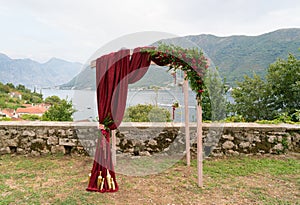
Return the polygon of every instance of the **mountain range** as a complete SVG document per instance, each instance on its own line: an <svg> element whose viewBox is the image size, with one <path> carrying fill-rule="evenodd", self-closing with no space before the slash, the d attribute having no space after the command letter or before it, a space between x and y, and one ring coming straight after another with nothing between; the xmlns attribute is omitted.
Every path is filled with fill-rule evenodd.
<svg viewBox="0 0 300 205"><path fill-rule="evenodd" d="M214 66L218 67L220 76L231 86L236 86L236 81L242 81L244 75L252 76L254 72L264 78L265 75L270 64L275 62L279 58L287 58L288 54L291 53L298 59L300 58L300 31L299 27L294 29L282 29L256 36L245 36L241 35L224 37L220 37L212 35L203 34L199 35L193 35L161 40L166 43L170 43L184 47L199 47L211 61ZM167 84L172 83L173 80L165 69L160 69L156 66L151 66L145 76L132 87L158 85ZM61 88L66 89L72 88L77 89L94 88L95 80L95 72L88 67L73 79L69 82L61 86ZM156 41L153 45L157 44Z"/></svg>
<svg viewBox="0 0 300 205"><path fill-rule="evenodd" d="M275 62L279 58L286 58L290 52L298 59L300 58L300 28L293 29L282 29L256 36L246 36L240 35L224 37L220 37L208 34L194 35L162 40L162 41L185 47L199 47L211 61L214 66L218 67L220 75L229 85L234 86L236 81L242 81L245 74L251 76L254 72L262 77L264 77L270 64ZM23 84L29 87L37 86L42 87L50 87L57 86L62 89L94 89L95 85L95 70L87 66L80 72L83 64L65 61L61 59L53 58L45 63L41 63L28 59L12 59L4 54L0 54L0 82L4 83L11 82L14 84ZM173 79L170 74L166 72L166 68L162 69L158 66L151 66L147 73L142 79L132 86L133 87L164 86L173 82ZM158 43L154 41L153 45Z"/></svg>
<svg viewBox="0 0 300 205"><path fill-rule="evenodd" d="M51 87L68 82L79 73L82 67L82 64L73 62L69 62L61 59L56 58L52 58L48 61L44 63L40 63L36 61L29 59L13 59L4 54L0 54L0 82L5 84L9 82L16 85L20 84L24 85L29 88L38 87Z"/></svg>
<svg viewBox="0 0 300 205"><path fill-rule="evenodd" d="M283 29L257 36L239 36L219 37L211 35L200 35L183 37L193 42L202 49L219 69L221 77L226 78L226 82L234 86L236 81L242 81L245 74L251 76L254 72L262 77L264 77L270 64L275 62L279 58L286 59L289 53L293 53L299 60L300 56L300 29Z"/></svg>
<svg viewBox="0 0 300 205"><path fill-rule="evenodd" d="M150 66L147 72L142 79L135 83L136 84L129 85L129 88L136 88L153 86L157 86L164 87L173 82L173 77L167 72L168 68L166 67L162 67L154 65L150 65ZM94 90L96 85L95 78L96 73L95 72L95 68L92 69L89 65L86 68L70 81L68 83L60 85L59 88L68 90L71 89L80 89L78 90L85 89Z"/></svg>

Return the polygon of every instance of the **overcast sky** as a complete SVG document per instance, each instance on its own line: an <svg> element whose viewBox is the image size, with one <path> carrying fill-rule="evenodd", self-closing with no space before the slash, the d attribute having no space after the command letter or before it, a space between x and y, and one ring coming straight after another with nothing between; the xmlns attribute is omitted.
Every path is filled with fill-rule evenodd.
<svg viewBox="0 0 300 205"><path fill-rule="evenodd" d="M43 63L53 57L84 63L96 50L105 44L117 38L127 34L144 31L157 31L166 32L181 36L187 35L210 34L219 36L240 35L257 35L283 28L300 28L300 0L294 0L109 0L105 1L100 0L0 0L0 53L4 53L13 58L30 58Z"/></svg>

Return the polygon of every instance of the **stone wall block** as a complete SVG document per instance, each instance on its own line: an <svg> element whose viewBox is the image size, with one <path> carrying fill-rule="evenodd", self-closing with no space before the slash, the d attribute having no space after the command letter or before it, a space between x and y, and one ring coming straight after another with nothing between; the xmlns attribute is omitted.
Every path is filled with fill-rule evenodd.
<svg viewBox="0 0 300 205"><path fill-rule="evenodd" d="M241 142L239 145L240 148L244 149L245 148L249 148L250 146L250 142L248 141L246 142Z"/></svg>
<svg viewBox="0 0 300 205"><path fill-rule="evenodd" d="M51 153L51 150L48 150L45 146L43 150L40 150L40 152L43 156L44 155ZM51 149L51 148L50 147L50 149Z"/></svg>
<svg viewBox="0 0 300 205"><path fill-rule="evenodd" d="M31 156L36 157L40 156L40 152L33 150L31 152Z"/></svg>
<svg viewBox="0 0 300 205"><path fill-rule="evenodd" d="M237 156L239 155L239 152L237 151L232 150L228 150L226 153L230 155Z"/></svg>
<svg viewBox="0 0 300 205"><path fill-rule="evenodd" d="M50 136L47 140L47 145L58 145L59 141L59 138L55 136Z"/></svg>
<svg viewBox="0 0 300 205"><path fill-rule="evenodd" d="M32 139L28 137L22 137L20 140L20 147L23 148L30 147L31 145L31 141Z"/></svg>
<svg viewBox="0 0 300 205"><path fill-rule="evenodd" d="M244 134L240 131L235 133L234 132L234 137L236 141L243 141L245 139Z"/></svg>
<svg viewBox="0 0 300 205"><path fill-rule="evenodd" d="M222 138L228 140L233 141L234 139L234 137L230 135L222 135Z"/></svg>
<svg viewBox="0 0 300 205"><path fill-rule="evenodd" d="M70 147L74 146L77 146L78 142L78 140L76 139L60 138L59 139L59 145L66 146L72 146Z"/></svg>
<svg viewBox="0 0 300 205"><path fill-rule="evenodd" d="M157 141L153 139L150 139L147 144L149 145L147 146L153 147L157 146Z"/></svg>
<svg viewBox="0 0 300 205"><path fill-rule="evenodd" d="M0 129L0 137L1 137L5 136L10 135L9 131L6 129Z"/></svg>
<svg viewBox="0 0 300 205"><path fill-rule="evenodd" d="M276 139L277 141L277 136L273 135L269 135L271 136L268 136L268 142L273 143L275 143Z"/></svg>
<svg viewBox="0 0 300 205"><path fill-rule="evenodd" d="M63 129L59 129L58 131L57 129L58 136L62 137L66 137L67 135L66 136L66 131Z"/></svg>
<svg viewBox="0 0 300 205"><path fill-rule="evenodd" d="M48 128L50 129L46 129L48 130L48 135L51 136L56 134L56 130L54 129Z"/></svg>
<svg viewBox="0 0 300 205"><path fill-rule="evenodd" d="M48 133L47 129L43 128L39 129L38 130L37 128L36 133L37 138L47 139L48 137Z"/></svg>
<svg viewBox="0 0 300 205"><path fill-rule="evenodd" d="M31 142L31 150L37 151L41 151L41 150L45 149L46 145L46 141L42 140L44 139L36 138L38 139L33 139Z"/></svg>
<svg viewBox="0 0 300 205"><path fill-rule="evenodd" d="M15 136L19 135L19 133L17 129L11 129L10 132L11 136Z"/></svg>
<svg viewBox="0 0 300 205"><path fill-rule="evenodd" d="M75 132L71 129L67 129L66 131L66 135L69 137L73 137L74 133Z"/></svg>
<svg viewBox="0 0 300 205"><path fill-rule="evenodd" d="M12 153L11 152L9 147L3 147L1 148L0 149L0 155L8 154Z"/></svg>
<svg viewBox="0 0 300 205"><path fill-rule="evenodd" d="M231 141L226 141L222 144L222 148L225 149L231 149L236 145Z"/></svg>
<svg viewBox="0 0 300 205"><path fill-rule="evenodd" d="M261 142L261 140L260 136L256 135L255 136L253 139L253 142Z"/></svg>
<svg viewBox="0 0 300 205"><path fill-rule="evenodd" d="M276 144L270 151L270 153L277 154L275 153L280 153L284 151L284 148L282 144L280 143L278 144Z"/></svg>
<svg viewBox="0 0 300 205"><path fill-rule="evenodd" d="M21 135L23 137L35 137L36 135L36 133L32 130L24 130Z"/></svg>
<svg viewBox="0 0 300 205"><path fill-rule="evenodd" d="M21 148L17 148L17 154L24 155L26 154L26 150L25 150Z"/></svg>
<svg viewBox="0 0 300 205"><path fill-rule="evenodd" d="M16 147L18 147L19 140L16 136L16 138L10 139L9 138L6 142L7 146Z"/></svg>

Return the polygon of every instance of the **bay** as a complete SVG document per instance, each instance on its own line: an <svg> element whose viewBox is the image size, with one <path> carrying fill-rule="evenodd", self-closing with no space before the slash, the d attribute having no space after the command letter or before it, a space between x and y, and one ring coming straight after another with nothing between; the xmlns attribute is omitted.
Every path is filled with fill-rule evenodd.
<svg viewBox="0 0 300 205"><path fill-rule="evenodd" d="M150 104L165 108L169 110L172 115L172 105L174 102L178 102L180 106L175 111L175 122L184 122L184 101L182 89L178 88L179 89L165 90L129 90L126 103L126 107L133 106L139 104ZM95 91L91 90L70 90L48 89L44 89L41 91L44 99L50 96L55 95L63 99L71 100L76 111L73 116L74 120L85 120L87 119L91 121L96 120L97 114L97 105ZM196 106L195 95L191 90L189 93L189 111L190 121L194 122L196 119Z"/></svg>
<svg viewBox="0 0 300 205"><path fill-rule="evenodd" d="M126 107L133 106L139 104L150 104L165 108L170 112L172 118L172 105L175 101L179 103L179 107L175 111L174 122L184 122L184 98L182 88L178 87L173 89L167 90L129 90L127 96ZM43 99L55 95L63 99L71 100L76 111L73 116L75 121L84 120L95 121L97 116L97 109L96 94L94 90L69 90L47 89L42 89ZM195 122L197 118L196 117L196 106L195 93L189 91L188 99L189 105L189 118L190 122ZM231 102L233 101L232 97L228 94L227 99Z"/></svg>

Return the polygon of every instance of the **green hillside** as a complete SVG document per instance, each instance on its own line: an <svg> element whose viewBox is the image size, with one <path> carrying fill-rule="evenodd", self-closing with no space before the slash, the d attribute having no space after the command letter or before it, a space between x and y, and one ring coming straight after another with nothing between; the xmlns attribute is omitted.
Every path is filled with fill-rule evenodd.
<svg viewBox="0 0 300 205"><path fill-rule="evenodd" d="M235 81L242 81L245 74L251 76L254 72L264 78L267 69L271 63L275 62L279 58L286 58L289 53L293 53L295 57L300 58L300 29L282 29L276 31L257 36L240 36L218 37L217 36L204 34L200 35L187 36L164 40L162 41L185 47L200 47L204 52L212 61L215 66L219 67L220 77L226 78L226 82L232 86L236 86ZM172 77L163 69L159 69L156 67L151 67L143 79L132 86L148 87L154 83L158 86L163 86L172 82ZM78 89L95 88L95 69L88 68L81 72L81 73L68 83L61 86L62 89L67 89L74 88Z"/></svg>
<svg viewBox="0 0 300 205"><path fill-rule="evenodd" d="M219 67L220 74L224 79L225 77L228 84L235 85L235 81L242 81L244 74L252 75L254 70L259 75L263 77L265 76L268 66L279 58L286 58L289 53L293 53L297 58L300 57L300 29L283 29L257 36L241 36L219 37L211 35L203 35L182 37L193 42L203 49L203 50L209 57L213 61L214 65Z"/></svg>

